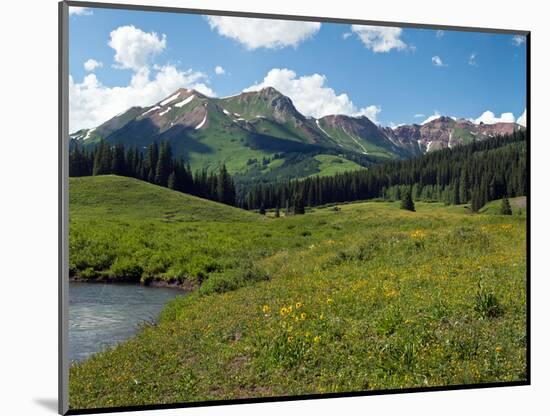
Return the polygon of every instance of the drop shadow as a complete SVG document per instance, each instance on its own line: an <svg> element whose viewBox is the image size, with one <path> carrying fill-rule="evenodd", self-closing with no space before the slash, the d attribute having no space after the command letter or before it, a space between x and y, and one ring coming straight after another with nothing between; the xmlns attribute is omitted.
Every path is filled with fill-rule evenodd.
<svg viewBox="0 0 550 416"><path fill-rule="evenodd" d="M37 404L41 406L47 410L57 414L58 410L58 402L57 398L35 398L34 401Z"/></svg>

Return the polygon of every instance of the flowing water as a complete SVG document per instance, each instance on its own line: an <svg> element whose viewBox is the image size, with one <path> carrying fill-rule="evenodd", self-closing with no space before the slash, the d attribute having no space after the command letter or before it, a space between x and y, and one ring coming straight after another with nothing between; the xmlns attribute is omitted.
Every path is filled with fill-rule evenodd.
<svg viewBox="0 0 550 416"><path fill-rule="evenodd" d="M80 361L97 352L127 339L136 333L141 322L155 320L163 307L168 301L178 295L186 294L178 289L148 287L139 285L90 283L71 282L69 286L69 361Z"/></svg>

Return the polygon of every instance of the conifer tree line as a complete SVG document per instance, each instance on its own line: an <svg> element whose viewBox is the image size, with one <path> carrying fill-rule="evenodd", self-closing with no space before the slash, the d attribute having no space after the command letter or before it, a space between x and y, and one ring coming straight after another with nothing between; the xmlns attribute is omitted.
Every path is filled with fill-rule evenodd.
<svg viewBox="0 0 550 416"><path fill-rule="evenodd" d="M302 180L291 180L283 183L261 184L252 187L238 202L239 206L248 209L287 207L319 206L330 203L382 198L386 200L401 200L404 194L410 192L412 199L418 201L437 201L449 204L471 204L472 211L476 212L488 202L496 199L526 195L527 185L526 131L522 130L506 136L498 136L456 147L433 152L413 159L394 161L372 166L365 170L343 173L325 177L316 176Z"/></svg>
<svg viewBox="0 0 550 416"><path fill-rule="evenodd" d="M113 174L135 178L172 189L230 205L236 205L236 197L235 184L225 165L221 165L217 173L205 169L192 173L190 166L181 158L174 158L169 142L151 143L143 153L136 147L125 149L123 144L112 145L103 140L93 149L87 150L82 148L75 142L69 154L69 175L74 177L84 176Z"/></svg>

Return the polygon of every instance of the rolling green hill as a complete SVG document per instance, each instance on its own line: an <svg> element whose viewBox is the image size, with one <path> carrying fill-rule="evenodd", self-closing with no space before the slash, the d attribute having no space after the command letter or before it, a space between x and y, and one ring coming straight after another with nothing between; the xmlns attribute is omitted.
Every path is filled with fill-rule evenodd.
<svg viewBox="0 0 550 416"><path fill-rule="evenodd" d="M136 337L70 367L69 387L70 409L79 409L216 400L517 381L526 379L526 233L525 216L473 215L456 206L416 202L416 213L398 209L399 202L363 202L314 209L303 215L277 218L267 217L206 201L131 179L109 176L70 179L70 265L72 275L87 278L174 279L201 288L168 304L157 323L144 326Z"/></svg>

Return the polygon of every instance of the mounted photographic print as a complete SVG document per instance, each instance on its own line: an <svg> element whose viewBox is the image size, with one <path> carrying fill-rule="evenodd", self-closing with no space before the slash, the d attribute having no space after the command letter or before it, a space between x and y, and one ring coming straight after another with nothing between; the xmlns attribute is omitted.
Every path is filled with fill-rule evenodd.
<svg viewBox="0 0 550 416"><path fill-rule="evenodd" d="M84 413L517 385L529 384L529 31L456 27L91 3L65 2L60 3L60 413Z"/></svg>

